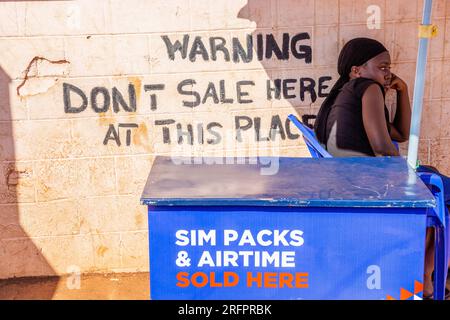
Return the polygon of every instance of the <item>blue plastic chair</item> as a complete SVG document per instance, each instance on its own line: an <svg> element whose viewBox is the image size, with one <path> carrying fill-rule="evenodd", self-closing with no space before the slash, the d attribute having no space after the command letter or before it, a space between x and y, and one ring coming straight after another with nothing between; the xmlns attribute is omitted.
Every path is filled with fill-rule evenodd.
<svg viewBox="0 0 450 320"><path fill-rule="evenodd" d="M392 140L392 142L396 148L398 150L399 150L399 146L397 141Z"/></svg>
<svg viewBox="0 0 450 320"><path fill-rule="evenodd" d="M317 140L314 131L305 125L292 114L291 113L288 117L297 127L301 132L304 140L313 158L332 158L332 155L328 153L326 149L322 147L322 146Z"/></svg>
<svg viewBox="0 0 450 320"><path fill-rule="evenodd" d="M333 156L324 148L323 148L316 138L314 131L312 129L305 125L292 114L291 113L288 117L297 127L301 132L304 140L313 158L330 158ZM397 150L399 150L398 142L392 141Z"/></svg>
<svg viewBox="0 0 450 320"><path fill-rule="evenodd" d="M449 213L444 200L444 186L441 178L437 174L426 172L417 172L418 175L425 184L430 190L435 198L437 206L433 210L433 214L427 216L427 226L435 228L435 255L434 259L435 263L434 274L434 298L437 300L445 300L445 289L448 269L450 238L448 226L449 226Z"/></svg>
<svg viewBox="0 0 450 320"><path fill-rule="evenodd" d="M444 202L444 187L441 177L433 173L425 172L416 172L427 187L429 188L436 200L437 205L427 217L427 227L431 227L435 228L435 251L434 294L434 300L445 300L445 289L450 249L450 231L447 227L449 224L449 213ZM332 158L333 156L325 150L316 138L313 130L306 126L292 114L287 117L297 126L301 132L312 157L315 158ZM398 151L398 143L394 141L393 142Z"/></svg>

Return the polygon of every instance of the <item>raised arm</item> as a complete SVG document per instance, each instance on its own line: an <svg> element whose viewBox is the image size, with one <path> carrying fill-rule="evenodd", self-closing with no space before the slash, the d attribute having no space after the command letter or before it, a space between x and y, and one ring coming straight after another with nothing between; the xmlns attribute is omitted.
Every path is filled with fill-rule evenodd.
<svg viewBox="0 0 450 320"><path fill-rule="evenodd" d="M392 142L387 128L384 110L384 98L379 86L375 84L371 84L365 91L362 98L362 114L364 127L373 151L376 156L399 156L399 153Z"/></svg>
<svg viewBox="0 0 450 320"><path fill-rule="evenodd" d="M397 107L393 123L390 124L391 128L390 133L392 139L399 142L404 142L408 140L410 131L411 115L411 110L409 98L408 88L406 83L400 78L394 74L392 74L392 79L389 88L393 89L397 91Z"/></svg>

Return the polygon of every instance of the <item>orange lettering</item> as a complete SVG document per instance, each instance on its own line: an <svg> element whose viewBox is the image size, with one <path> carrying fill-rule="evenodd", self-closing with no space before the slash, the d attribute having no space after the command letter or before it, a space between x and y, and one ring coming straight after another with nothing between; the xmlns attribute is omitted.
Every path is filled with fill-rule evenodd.
<svg viewBox="0 0 450 320"><path fill-rule="evenodd" d="M176 279L179 281L176 285L179 287L185 287L189 286L189 280L185 277L188 277L189 274L186 272L178 272L176 276Z"/></svg>
<svg viewBox="0 0 450 320"><path fill-rule="evenodd" d="M279 284L280 288L283 288L285 284L288 288L293 288L293 284L292 284L294 277L291 273L287 273L283 272L281 273L280 274L280 282Z"/></svg>
<svg viewBox="0 0 450 320"><path fill-rule="evenodd" d="M205 273L201 272L197 272L192 275L191 280L192 284L196 287L203 287L207 285L208 283L208 277ZM200 282L197 281L197 278L202 278L202 281Z"/></svg>
<svg viewBox="0 0 450 320"><path fill-rule="evenodd" d="M302 273L298 272L294 275L296 275L295 280L296 278L296 288L308 288L308 273ZM302 283L305 282L307 283Z"/></svg>
<svg viewBox="0 0 450 320"><path fill-rule="evenodd" d="M277 277L276 279L277 273L269 272L265 272L264 275L264 287L269 288L277 288Z"/></svg>
<svg viewBox="0 0 450 320"><path fill-rule="evenodd" d="M239 280L239 276L234 272L224 272L224 287L230 287L235 286L238 284ZM233 279L230 282L230 278L235 278Z"/></svg>
<svg viewBox="0 0 450 320"><path fill-rule="evenodd" d="M220 283L215 282L215 272L210 272L210 287L222 287L222 283L218 282Z"/></svg>
<svg viewBox="0 0 450 320"><path fill-rule="evenodd" d="M255 278L253 278L252 273L253 272L247 272L247 287L252 287L252 282L256 282L257 283L257 287L260 288L262 287L262 276L261 272L257 272L257 274Z"/></svg>

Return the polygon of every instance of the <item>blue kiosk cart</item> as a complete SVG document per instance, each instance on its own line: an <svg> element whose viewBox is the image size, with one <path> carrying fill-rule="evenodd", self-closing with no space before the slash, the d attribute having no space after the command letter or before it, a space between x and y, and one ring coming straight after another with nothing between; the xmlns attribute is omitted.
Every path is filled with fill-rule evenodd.
<svg viewBox="0 0 450 320"><path fill-rule="evenodd" d="M140 201L148 207L151 299L233 299L421 299L427 217L436 205L435 198L402 157L365 158L206 158L200 159L156 157Z"/></svg>

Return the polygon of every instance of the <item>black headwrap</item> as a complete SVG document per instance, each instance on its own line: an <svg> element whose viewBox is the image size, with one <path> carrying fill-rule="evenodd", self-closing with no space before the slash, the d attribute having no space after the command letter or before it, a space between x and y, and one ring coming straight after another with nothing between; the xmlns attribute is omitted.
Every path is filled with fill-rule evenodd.
<svg viewBox="0 0 450 320"><path fill-rule="evenodd" d="M360 66L369 60L381 53L388 50L379 42L375 40L367 38L354 38L346 43L339 54L338 63L338 73L340 77L334 85L326 99L323 102L317 116L314 126L314 130L318 139L321 143L326 144L326 135L327 119L332 106L340 90L350 79L349 75L352 66Z"/></svg>

